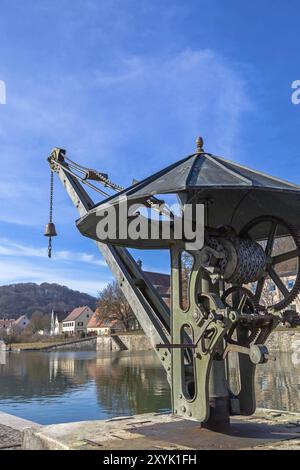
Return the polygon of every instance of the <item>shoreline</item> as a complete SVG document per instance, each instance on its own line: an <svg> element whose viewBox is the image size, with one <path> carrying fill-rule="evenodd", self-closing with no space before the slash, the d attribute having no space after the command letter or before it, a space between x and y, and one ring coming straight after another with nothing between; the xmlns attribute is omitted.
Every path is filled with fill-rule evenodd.
<svg viewBox="0 0 300 470"><path fill-rule="evenodd" d="M58 349L70 349L70 347L77 349L87 346L100 352L107 352L126 351L130 352L137 351L153 350L153 349L146 335L140 332L127 334L125 333L114 334L107 336L95 336L65 340L61 340L45 342L19 343L6 344L7 348L1 351L11 352L30 351L48 351ZM270 352L275 352L300 353L300 328L288 329L279 328L274 331L267 340L266 345Z"/></svg>

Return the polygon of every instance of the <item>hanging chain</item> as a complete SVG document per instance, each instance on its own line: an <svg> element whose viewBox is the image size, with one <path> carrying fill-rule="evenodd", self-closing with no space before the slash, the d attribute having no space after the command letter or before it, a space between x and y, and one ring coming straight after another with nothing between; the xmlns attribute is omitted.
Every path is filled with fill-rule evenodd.
<svg viewBox="0 0 300 470"><path fill-rule="evenodd" d="M49 223L52 223L53 217L53 202L54 182L54 174L52 170L50 170L50 198L49 217ZM48 257L51 258L52 254L52 238L50 235L48 242Z"/></svg>
<svg viewBox="0 0 300 470"><path fill-rule="evenodd" d="M48 244L48 257L51 258L52 256L52 239L53 238L49 237Z"/></svg>
<svg viewBox="0 0 300 470"><path fill-rule="evenodd" d="M54 182L54 174L52 170L51 169L50 180L50 200L49 217L49 222L52 223L53 209L53 200Z"/></svg>

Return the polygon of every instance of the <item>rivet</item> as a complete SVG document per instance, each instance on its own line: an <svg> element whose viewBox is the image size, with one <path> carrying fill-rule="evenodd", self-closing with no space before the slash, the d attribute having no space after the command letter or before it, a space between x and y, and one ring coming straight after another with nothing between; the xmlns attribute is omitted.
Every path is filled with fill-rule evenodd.
<svg viewBox="0 0 300 470"><path fill-rule="evenodd" d="M184 406L183 405L181 409L183 413L184 412L186 411L186 407Z"/></svg>

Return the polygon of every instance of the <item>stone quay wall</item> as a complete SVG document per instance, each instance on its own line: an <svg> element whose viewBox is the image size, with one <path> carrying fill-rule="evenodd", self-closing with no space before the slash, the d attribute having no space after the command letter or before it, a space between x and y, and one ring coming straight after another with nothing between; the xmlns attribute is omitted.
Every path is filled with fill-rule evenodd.
<svg viewBox="0 0 300 470"><path fill-rule="evenodd" d="M150 342L146 336L142 334L119 334L121 335L105 336L98 336L97 339L96 349L99 351L107 352L126 351L124 350L133 351L144 351L152 349ZM291 329L290 330L276 331L271 334L266 344L270 352L271 351L277 351L290 353L299 352L300 354L300 331Z"/></svg>
<svg viewBox="0 0 300 470"><path fill-rule="evenodd" d="M121 335L103 336L97 336L97 351L109 352L124 351L126 350L131 351L143 351L152 350L152 347L148 338L143 334L119 334Z"/></svg>

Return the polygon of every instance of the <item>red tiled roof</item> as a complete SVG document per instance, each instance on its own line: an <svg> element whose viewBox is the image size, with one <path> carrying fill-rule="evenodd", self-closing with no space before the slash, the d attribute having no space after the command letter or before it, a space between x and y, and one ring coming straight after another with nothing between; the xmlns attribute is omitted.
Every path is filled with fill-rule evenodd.
<svg viewBox="0 0 300 470"><path fill-rule="evenodd" d="M74 309L73 310L63 321L63 322L68 321L76 320L83 312L86 308L89 308L86 306L81 306L83 307L78 307Z"/></svg>
<svg viewBox="0 0 300 470"><path fill-rule="evenodd" d="M142 272L148 277L152 284L156 287L160 287L164 286L165 287L170 287L170 275L156 272L144 271Z"/></svg>
<svg viewBox="0 0 300 470"><path fill-rule="evenodd" d="M170 295L171 289L170 284L171 282L170 275L156 272L143 271L146 275L152 284L157 290L166 304L170 307Z"/></svg>
<svg viewBox="0 0 300 470"><path fill-rule="evenodd" d="M87 328L94 328L98 327L99 322L100 324L99 318L97 314L97 312L95 312L90 319L87 325Z"/></svg>
<svg viewBox="0 0 300 470"><path fill-rule="evenodd" d="M0 319L0 328L2 328L11 327L13 324L15 320L13 319Z"/></svg>
<svg viewBox="0 0 300 470"><path fill-rule="evenodd" d="M111 328L117 324L118 322L118 320L112 320L108 319L102 320L100 319L96 312L95 312L89 321L87 325L87 328Z"/></svg>

